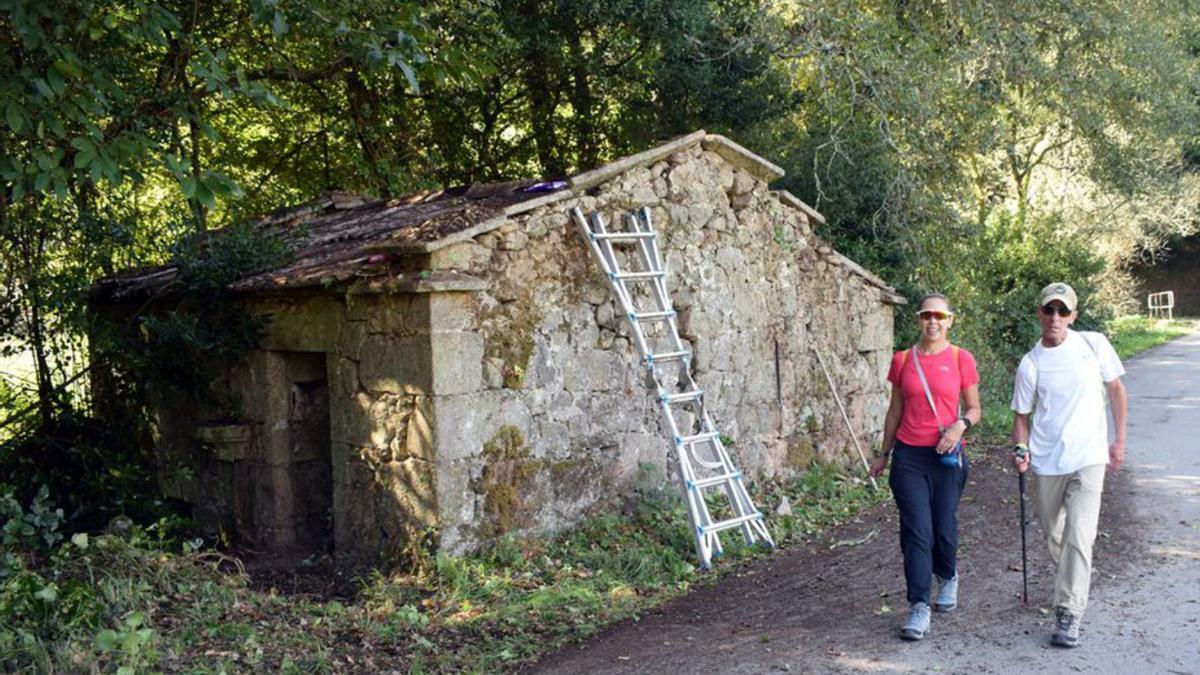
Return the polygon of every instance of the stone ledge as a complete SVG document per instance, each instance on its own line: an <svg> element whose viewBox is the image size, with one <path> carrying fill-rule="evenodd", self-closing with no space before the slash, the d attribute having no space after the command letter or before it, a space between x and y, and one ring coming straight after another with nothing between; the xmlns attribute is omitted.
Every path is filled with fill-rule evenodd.
<svg viewBox="0 0 1200 675"><path fill-rule="evenodd" d="M826 224L826 218L812 207L801 200L786 190L775 190L771 192L781 203L801 211L811 219L821 224Z"/></svg>
<svg viewBox="0 0 1200 675"><path fill-rule="evenodd" d="M782 168L754 153L742 146L721 135L715 134L706 134L701 142L703 149L713 152L740 169L745 170L753 176L768 183L784 176L785 172Z"/></svg>
<svg viewBox="0 0 1200 675"><path fill-rule="evenodd" d="M649 166L672 155L679 150L692 146L700 142L708 136L707 132L700 130L646 151L639 153L572 177L568 180L568 184L577 194L639 166Z"/></svg>

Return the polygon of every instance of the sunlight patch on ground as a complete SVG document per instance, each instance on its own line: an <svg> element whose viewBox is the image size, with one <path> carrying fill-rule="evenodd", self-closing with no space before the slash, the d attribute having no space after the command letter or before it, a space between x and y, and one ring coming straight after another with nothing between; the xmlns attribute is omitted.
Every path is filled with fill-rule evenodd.
<svg viewBox="0 0 1200 675"><path fill-rule="evenodd" d="M836 664L857 672L895 673L910 672L917 672L916 668L907 665L886 661L857 657L843 656L836 659Z"/></svg>

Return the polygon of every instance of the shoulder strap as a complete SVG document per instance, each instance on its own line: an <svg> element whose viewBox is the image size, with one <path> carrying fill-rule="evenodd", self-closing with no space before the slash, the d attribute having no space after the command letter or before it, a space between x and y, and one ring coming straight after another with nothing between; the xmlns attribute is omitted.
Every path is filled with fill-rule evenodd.
<svg viewBox="0 0 1200 675"><path fill-rule="evenodd" d="M915 345L912 349L912 355L915 368L924 390L925 395L928 402L933 413L935 421L939 419L935 403L922 368L919 359ZM938 425L939 433L943 431L942 426L939 421Z"/></svg>

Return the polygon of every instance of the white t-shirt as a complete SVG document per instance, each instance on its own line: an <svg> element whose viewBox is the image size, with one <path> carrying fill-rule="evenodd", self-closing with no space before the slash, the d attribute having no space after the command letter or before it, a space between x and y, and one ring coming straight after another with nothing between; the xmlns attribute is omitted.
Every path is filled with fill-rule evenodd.
<svg viewBox="0 0 1200 675"><path fill-rule="evenodd" d="M1099 333L1068 330L1067 338L1057 347L1046 347L1040 340L1022 359L1017 371L1011 408L1018 413L1033 414L1029 443L1032 470L1039 475L1066 475L1089 465L1108 464L1107 424L1104 383L1114 381L1126 372L1106 336Z"/></svg>

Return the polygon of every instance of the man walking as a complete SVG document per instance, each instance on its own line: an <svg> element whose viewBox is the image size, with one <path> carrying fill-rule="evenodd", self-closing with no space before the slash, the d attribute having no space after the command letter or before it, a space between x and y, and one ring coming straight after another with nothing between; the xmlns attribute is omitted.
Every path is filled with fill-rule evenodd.
<svg viewBox="0 0 1200 675"><path fill-rule="evenodd" d="M1015 412L1012 435L1018 451L1013 457L1018 472L1034 469L1037 516L1056 567L1054 591L1055 619L1052 644L1072 648L1079 644L1079 624L1087 603L1090 582L1092 548L1096 535L1105 470L1116 471L1125 457L1127 396L1120 378L1125 371L1109 341L1099 332L1077 332L1069 328L1077 316L1077 296L1066 283L1052 283L1041 291L1038 312L1043 338L1022 358L1016 375L1011 409ZM1108 444L1104 394L1107 389L1115 430L1115 440Z"/></svg>

